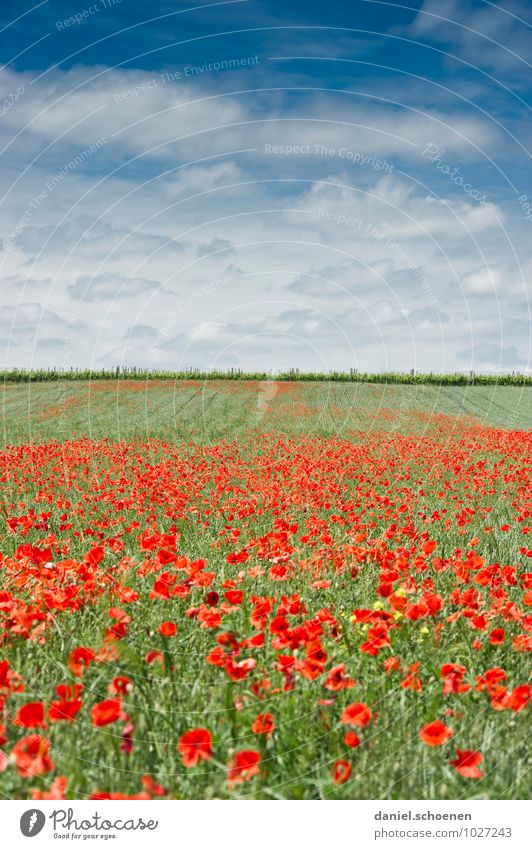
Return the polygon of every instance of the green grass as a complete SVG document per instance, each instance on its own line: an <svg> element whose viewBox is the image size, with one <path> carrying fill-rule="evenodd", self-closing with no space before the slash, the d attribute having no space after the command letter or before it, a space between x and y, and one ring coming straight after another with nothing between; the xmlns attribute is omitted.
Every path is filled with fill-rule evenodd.
<svg viewBox="0 0 532 849"><path fill-rule="evenodd" d="M0 371L0 381L7 384L36 382L79 381L137 380L150 381L159 380L179 381L193 379L203 381L258 381L272 379L285 382L338 382L410 385L457 386L515 386L519 387L532 386L532 376L518 372L495 374L485 374L472 371L449 373L419 372L413 369L408 372L387 372L367 373L352 369L348 371L330 371L325 373L311 372L302 372L296 368L283 372L246 372L240 369L202 371L198 369L190 369L178 371L153 369L145 370L134 367L116 367L111 369L94 370L90 369L71 369L67 371L54 369L15 369Z"/></svg>

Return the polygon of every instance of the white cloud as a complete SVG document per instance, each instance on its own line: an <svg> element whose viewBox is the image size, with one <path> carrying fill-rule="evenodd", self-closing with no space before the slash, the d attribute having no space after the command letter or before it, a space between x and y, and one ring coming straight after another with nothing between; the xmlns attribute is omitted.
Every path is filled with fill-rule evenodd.
<svg viewBox="0 0 532 849"><path fill-rule="evenodd" d="M160 289L160 283L142 278L126 278L116 274L105 273L93 277L86 275L78 277L76 281L67 287L69 294L73 299L86 302L98 302L108 300L113 301L118 298L131 298Z"/></svg>
<svg viewBox="0 0 532 849"><path fill-rule="evenodd" d="M449 47L449 51L467 59L476 66L523 75L531 73L527 63L530 53L530 32L526 22L531 8L525 3L509 0L503 6L491 3L479 5L468 0L425 0L409 28L415 37L432 39Z"/></svg>
<svg viewBox="0 0 532 849"><path fill-rule="evenodd" d="M0 208L1 267L7 324L0 326L6 348L15 345L18 359L31 357L35 342L50 349L39 354L44 364L54 365L55 347L72 336L70 310L83 309L84 330L67 343L72 364L113 363L118 356L134 364L191 365L215 362L254 367L386 367L450 369L464 366L455 351L467 351L472 337L484 346L500 332L517 336L501 346L523 363L527 328L510 329L503 321L519 299L519 314L525 314L531 265L525 265L525 287L512 251L525 253L526 233L511 247L499 223L512 224L512 209L484 206L463 195L451 182L440 184L441 199L429 192L436 169L421 158L423 147L434 139L474 170L483 157L477 151L501 152L501 138L488 121L447 105L420 113L396 107L359 102L348 95L302 94L287 105L278 97L262 94L213 98L205 78L193 84L165 83L115 99L152 78L142 71L79 67L52 71L31 87L27 76L3 69L0 80L9 89L22 79L29 83L0 126L0 144L10 143L0 165L7 195ZM103 135L106 145L84 161L36 203L51 176L78 151ZM283 155L265 154L264 145L308 145L311 153ZM428 189L407 176L420 168ZM316 152L315 145L325 145L333 154ZM341 150L359 154L357 165Z"/></svg>

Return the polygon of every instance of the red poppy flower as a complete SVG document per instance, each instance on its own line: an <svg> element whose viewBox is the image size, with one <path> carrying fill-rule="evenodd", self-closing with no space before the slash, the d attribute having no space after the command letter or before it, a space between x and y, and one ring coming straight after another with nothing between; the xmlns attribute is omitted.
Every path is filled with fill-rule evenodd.
<svg viewBox="0 0 532 849"><path fill-rule="evenodd" d="M507 706L514 711L517 712L525 708L531 700L531 689L530 685L521 685L513 689L513 691L507 695Z"/></svg>
<svg viewBox="0 0 532 849"><path fill-rule="evenodd" d="M56 691L61 700L72 700L79 699L80 695L83 690L83 685L79 683L73 684L60 684L56 687Z"/></svg>
<svg viewBox="0 0 532 849"><path fill-rule="evenodd" d="M13 724L20 727L29 728L46 727L45 718L45 708L43 702L31 702L22 706L18 709L15 717L13 720Z"/></svg>
<svg viewBox="0 0 532 849"><path fill-rule="evenodd" d="M75 649L70 653L69 660L69 668L73 675L78 677L82 676L85 670L96 659L96 654L92 649L82 646Z"/></svg>
<svg viewBox="0 0 532 849"><path fill-rule="evenodd" d="M14 670L10 668L8 660L0 661L0 692L8 693L13 692L22 692L25 688L21 678Z"/></svg>
<svg viewBox="0 0 532 849"><path fill-rule="evenodd" d="M235 784L247 781L259 774L259 767L261 760L260 753L254 750L242 750L236 753L228 765L228 781L230 788Z"/></svg>
<svg viewBox="0 0 532 849"><path fill-rule="evenodd" d="M144 790L152 796L163 796L167 795L168 791L165 787L155 782L152 776L146 774L142 776L141 781Z"/></svg>
<svg viewBox="0 0 532 849"><path fill-rule="evenodd" d="M501 667L495 667L486 671L483 676L478 676L477 679L476 690L482 691L485 687L490 692L493 687L498 685L502 681L507 680L507 674Z"/></svg>
<svg viewBox="0 0 532 849"><path fill-rule="evenodd" d="M220 627L222 623L220 612L216 607L209 607L202 605L198 611L197 618L203 628L215 629Z"/></svg>
<svg viewBox="0 0 532 849"><path fill-rule="evenodd" d="M243 592L240 590L229 590L225 592L225 596L229 603L233 605L240 605L243 600Z"/></svg>
<svg viewBox="0 0 532 849"><path fill-rule="evenodd" d="M390 646L391 645L388 633L388 625L384 622L379 622L370 628L367 635L368 639L360 647L361 651L371 656L377 656L382 649Z"/></svg>
<svg viewBox="0 0 532 849"><path fill-rule="evenodd" d="M453 736L453 731L442 722L439 719L426 725L420 730L419 735L420 739L429 746L439 746L444 744L449 738Z"/></svg>
<svg viewBox="0 0 532 849"><path fill-rule="evenodd" d="M355 685L355 680L345 675L346 664L341 664L334 667L330 670L324 685L328 689L332 691L338 691L351 688Z"/></svg>
<svg viewBox="0 0 532 849"><path fill-rule="evenodd" d="M161 635L165 637L169 637L174 636L177 632L177 628L174 622L168 621L164 621L160 626L158 630Z"/></svg>
<svg viewBox="0 0 532 849"><path fill-rule="evenodd" d="M82 701L79 699L63 699L59 701L51 701L49 706L48 717L51 722L59 721L63 720L68 721L73 721L82 706Z"/></svg>
<svg viewBox="0 0 532 849"><path fill-rule="evenodd" d="M478 778L482 778L483 774L479 768L479 764L482 762L483 758L482 754L473 750L464 750L456 749L456 758L450 762L462 776L469 779Z"/></svg>
<svg viewBox="0 0 532 849"><path fill-rule="evenodd" d="M234 662L231 657L225 660L225 670L229 678L235 681L244 679L253 670L256 665L256 660L253 658L249 658L238 662Z"/></svg>
<svg viewBox="0 0 532 849"><path fill-rule="evenodd" d="M522 652L532 652L532 636L525 634L520 634L514 638L512 642L512 645L515 651Z"/></svg>
<svg viewBox="0 0 532 849"><path fill-rule="evenodd" d="M130 679L126 676L116 676L108 687L109 692L110 692L114 695L126 695L133 689L133 685Z"/></svg>
<svg viewBox="0 0 532 849"><path fill-rule="evenodd" d="M49 790L42 790L38 788L32 788L31 793L31 798L34 800L66 800L66 791L68 783L68 777L63 775L61 776L57 776L52 783Z"/></svg>
<svg viewBox="0 0 532 849"><path fill-rule="evenodd" d="M459 664L447 663L442 665L440 672L442 678L444 679L442 691L444 695L452 693L459 694L467 691L471 689L471 685L463 682L463 678L467 671L466 667Z"/></svg>
<svg viewBox="0 0 532 849"><path fill-rule="evenodd" d="M122 742L119 747L120 751L128 755L133 751L133 733L135 729L134 725L129 721L125 723L122 732Z"/></svg>
<svg viewBox="0 0 532 849"><path fill-rule="evenodd" d="M355 748L360 745L361 741L357 733L353 731L347 731L345 735L344 740L345 744L351 748Z"/></svg>
<svg viewBox="0 0 532 849"><path fill-rule="evenodd" d="M356 725L354 726L362 727L366 726L370 721L372 716L371 710L363 703L353 703L346 707L341 716L340 721L343 724Z"/></svg>
<svg viewBox="0 0 532 849"><path fill-rule="evenodd" d="M149 664L156 662L162 663L164 659L163 653L155 650L152 650L146 654L145 659L146 663Z"/></svg>
<svg viewBox="0 0 532 849"><path fill-rule="evenodd" d="M120 698L105 700L94 705L91 709L91 713L92 723L96 726L100 727L114 722L124 717L122 710L122 703Z"/></svg>
<svg viewBox="0 0 532 849"><path fill-rule="evenodd" d="M270 713L258 714L252 725L252 731L256 734L263 734L269 737L271 736L275 727L275 721L273 715Z"/></svg>
<svg viewBox="0 0 532 849"><path fill-rule="evenodd" d="M494 628L490 634L489 640L490 644L495 645L499 645L503 643L505 638L505 633L504 629L500 628Z"/></svg>
<svg viewBox="0 0 532 849"><path fill-rule="evenodd" d="M264 633L263 632L256 634L249 638L242 640L239 645L243 648L259 648L263 646L265 640Z"/></svg>
<svg viewBox="0 0 532 849"><path fill-rule="evenodd" d="M393 656L392 657L386 658L383 662L383 667L387 674L395 670L399 669L401 665L399 659Z"/></svg>
<svg viewBox="0 0 532 849"><path fill-rule="evenodd" d="M195 766L201 760L209 760L212 756L212 740L210 732L204 728L197 728L184 733L181 737L178 744L178 749L182 758L184 765L188 768Z"/></svg>
<svg viewBox="0 0 532 849"><path fill-rule="evenodd" d="M14 761L19 773L22 777L30 777L44 774L54 770L54 764L48 754L50 745L49 741L38 734L32 734L19 740L14 746L11 752L11 756Z"/></svg>
<svg viewBox="0 0 532 849"><path fill-rule="evenodd" d="M410 671L400 683L400 687L403 689L410 689L416 692L422 692L422 682L419 676L420 662L415 663L410 665Z"/></svg>
<svg viewBox="0 0 532 849"><path fill-rule="evenodd" d="M96 566L103 560L104 556L104 549L100 546L99 546L92 549L86 554L84 560L92 566Z"/></svg>
<svg viewBox="0 0 532 849"><path fill-rule="evenodd" d="M352 768L348 761L344 760L337 760L334 765L333 776L333 781L335 785L342 784L349 780L352 772Z"/></svg>

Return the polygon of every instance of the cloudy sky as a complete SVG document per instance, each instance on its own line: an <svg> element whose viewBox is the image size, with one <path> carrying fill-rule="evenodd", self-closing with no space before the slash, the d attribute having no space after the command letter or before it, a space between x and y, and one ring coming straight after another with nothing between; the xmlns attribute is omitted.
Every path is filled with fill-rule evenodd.
<svg viewBox="0 0 532 849"><path fill-rule="evenodd" d="M531 83L532 6L523 0L498 4L476 0L429 0L398 4L372 0L326 3L309 0L233 0L204 4L171 0L3 0L0 15L1 333L2 367L73 366L213 367L329 369L530 372L530 298L532 274Z"/></svg>

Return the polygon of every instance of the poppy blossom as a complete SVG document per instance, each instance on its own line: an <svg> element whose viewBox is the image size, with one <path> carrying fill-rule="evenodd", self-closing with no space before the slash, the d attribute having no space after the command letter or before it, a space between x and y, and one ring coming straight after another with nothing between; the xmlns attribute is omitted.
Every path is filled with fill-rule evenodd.
<svg viewBox="0 0 532 849"><path fill-rule="evenodd" d="M161 635L165 637L169 637L174 636L177 632L177 628L174 622L166 621L161 624L158 630Z"/></svg>
<svg viewBox="0 0 532 849"><path fill-rule="evenodd" d="M258 714L253 722L252 727L253 734L263 734L267 736L271 736L275 727L275 721L273 715L269 713Z"/></svg>
<svg viewBox="0 0 532 849"><path fill-rule="evenodd" d="M324 687L332 691L338 691L351 688L355 685L355 680L345 675L346 665L344 664L339 664L331 669L324 684Z"/></svg>
<svg viewBox="0 0 532 849"><path fill-rule="evenodd" d="M126 676L116 676L108 687L109 692L115 695L126 695L133 689L133 685L131 679Z"/></svg>
<svg viewBox="0 0 532 849"><path fill-rule="evenodd" d="M442 745L453 736L453 731L440 720L437 720L426 725L420 730L419 735L420 739L429 746L438 746Z"/></svg>
<svg viewBox="0 0 532 849"><path fill-rule="evenodd" d="M122 701L118 698L101 701L94 705L90 710L93 725L100 727L114 722L124 717L122 709Z"/></svg>
<svg viewBox="0 0 532 849"><path fill-rule="evenodd" d="M48 719L52 722L58 722L63 719L70 723L74 720L81 709L83 704L80 698L83 688L83 684L58 684L56 690L59 700L51 701L48 710Z"/></svg>
<svg viewBox="0 0 532 849"><path fill-rule="evenodd" d="M463 750L457 749L455 759L450 762L455 768L458 773L467 779L482 778L483 774L478 766L483 761L483 755L477 751L471 750Z"/></svg>
<svg viewBox="0 0 532 849"><path fill-rule="evenodd" d="M46 774L54 769L54 764L49 755L50 742L38 734L32 734L18 740L11 751L11 757L15 764L19 774L23 777L31 777Z"/></svg>
<svg viewBox="0 0 532 849"><path fill-rule="evenodd" d="M353 703L346 707L341 716L340 721L343 724L347 724L362 727L366 726L370 722L372 715L371 711L365 703Z"/></svg>
<svg viewBox="0 0 532 849"><path fill-rule="evenodd" d="M184 733L181 737L178 744L178 749L182 758L185 767L189 768L194 766L201 760L208 760L213 756L212 745L212 740L210 732L204 728L197 728Z"/></svg>
<svg viewBox="0 0 532 849"><path fill-rule="evenodd" d="M122 741L119 747L120 751L127 755L131 754L133 750L133 733L135 729L134 725L129 721L125 723L125 724L122 730Z"/></svg>
<svg viewBox="0 0 532 849"><path fill-rule="evenodd" d="M15 717L13 720L13 724L20 727L29 728L46 727L44 702L31 702L22 706L18 709Z"/></svg>
<svg viewBox="0 0 532 849"><path fill-rule="evenodd" d="M168 790L164 787L155 781L151 775L146 774L141 777L141 782L144 790L152 796L158 796L162 797L168 794Z"/></svg>
<svg viewBox="0 0 532 849"><path fill-rule="evenodd" d="M361 742L360 738L356 732L352 731L347 731L345 735L344 740L345 744L351 748L357 748Z"/></svg>
<svg viewBox="0 0 532 849"><path fill-rule="evenodd" d="M233 605L240 605L243 600L243 592L240 590L229 590L225 592L225 596L228 602Z"/></svg>
<svg viewBox="0 0 532 849"><path fill-rule="evenodd" d="M69 662L69 668L73 675L80 677L91 664L95 660L96 654L92 649L82 646L75 649L70 653Z"/></svg>
<svg viewBox="0 0 532 849"><path fill-rule="evenodd" d="M512 690L507 697L507 706L512 710L516 712L520 711L527 707L531 699L531 689L530 685L520 685Z"/></svg>
<svg viewBox="0 0 532 849"><path fill-rule="evenodd" d="M74 698L76 699L64 699L56 701L51 701L49 706L48 717L51 722L54 722L62 720L69 721L73 721L82 707L82 700Z"/></svg>
<svg viewBox="0 0 532 849"><path fill-rule="evenodd" d="M422 682L419 673L421 664L417 662L410 666L410 671L400 683L400 687L403 689L409 689L415 692L422 692Z"/></svg>
<svg viewBox="0 0 532 849"><path fill-rule="evenodd" d="M234 757L230 761L228 767L228 781L230 788L235 784L247 781L259 774L259 768L261 760L260 753L254 750L242 750L235 753Z"/></svg>
<svg viewBox="0 0 532 849"><path fill-rule="evenodd" d="M151 651L147 653L145 657L145 661L147 664L151 664L155 662L162 663L164 659L163 653L155 650L151 650Z"/></svg>
<svg viewBox="0 0 532 849"><path fill-rule="evenodd" d="M247 677L250 672L256 667L256 660L253 658L244 659L235 663L232 658L225 659L225 670L228 677L235 681L241 680Z"/></svg>
<svg viewBox="0 0 532 849"><path fill-rule="evenodd" d="M56 777L50 786L49 790L42 790L38 788L32 788L31 793L31 798L34 800L65 800L68 783L68 777L64 775Z"/></svg>
<svg viewBox="0 0 532 849"><path fill-rule="evenodd" d="M440 674L443 679L443 684L442 691L444 695L452 693L458 694L466 692L471 689L471 685L462 681L467 671L466 667L460 664L450 663L441 665Z"/></svg>
<svg viewBox="0 0 532 849"><path fill-rule="evenodd" d="M505 638L505 633L504 629L500 628L496 628L491 631L489 641L491 645L499 645L503 643Z"/></svg>
<svg viewBox="0 0 532 849"><path fill-rule="evenodd" d="M341 759L335 762L333 772L333 781L335 785L342 784L349 780L352 772L352 768L348 761Z"/></svg>

